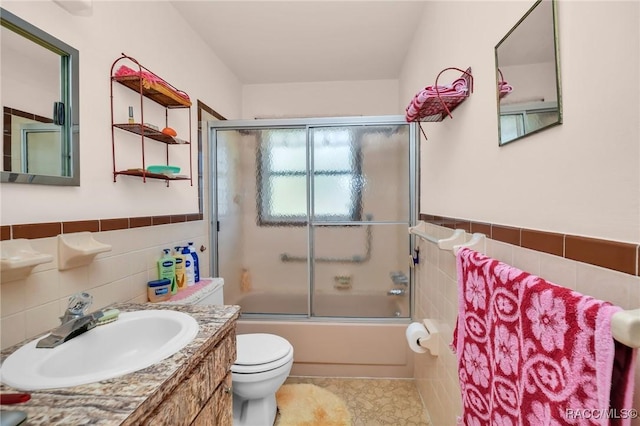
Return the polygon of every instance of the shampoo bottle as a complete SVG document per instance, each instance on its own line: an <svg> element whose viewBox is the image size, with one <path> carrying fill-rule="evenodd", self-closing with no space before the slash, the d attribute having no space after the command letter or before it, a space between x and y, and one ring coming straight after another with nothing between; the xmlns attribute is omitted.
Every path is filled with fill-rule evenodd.
<svg viewBox="0 0 640 426"><path fill-rule="evenodd" d="M158 261L158 271L159 279L165 278L171 280L171 294L176 294L177 292L176 278L175 267L175 258L169 254L170 250L168 249L163 249L164 255Z"/></svg>
<svg viewBox="0 0 640 426"><path fill-rule="evenodd" d="M187 284L185 272L185 255L182 254L182 247L176 246L173 256L175 259L176 284L177 284L178 291L183 290L187 288Z"/></svg>
<svg viewBox="0 0 640 426"><path fill-rule="evenodd" d="M194 269L193 258L190 254L188 247L183 247L182 253L185 257L185 270L187 286L193 286L195 283L195 273Z"/></svg>
<svg viewBox="0 0 640 426"><path fill-rule="evenodd" d="M200 281L199 261L197 253L193 242L188 242L188 246L189 252L193 259L194 273L194 278L196 283Z"/></svg>

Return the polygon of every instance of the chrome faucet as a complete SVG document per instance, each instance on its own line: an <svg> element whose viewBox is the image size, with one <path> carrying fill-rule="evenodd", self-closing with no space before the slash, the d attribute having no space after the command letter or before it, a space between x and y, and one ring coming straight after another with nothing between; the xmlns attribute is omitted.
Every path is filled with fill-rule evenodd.
<svg viewBox="0 0 640 426"><path fill-rule="evenodd" d="M405 295L406 291L405 289L401 288L396 288L388 290L387 295L390 296L401 296Z"/></svg>
<svg viewBox="0 0 640 426"><path fill-rule="evenodd" d="M89 307L92 303L92 296L84 292L75 294L70 297L67 309L62 317L60 317L61 325L52 331L50 335L38 341L36 348L53 348L87 331L95 326L103 315L103 311L98 311L88 315L86 313Z"/></svg>
<svg viewBox="0 0 640 426"><path fill-rule="evenodd" d="M101 310L78 318L72 319L64 323L52 331L50 335L38 341L36 345L37 348L54 348L65 342L78 336L95 327L104 314L105 313Z"/></svg>
<svg viewBox="0 0 640 426"><path fill-rule="evenodd" d="M408 286L409 280L409 279L403 272L399 271L395 271L390 273L390 276L394 285L399 285Z"/></svg>
<svg viewBox="0 0 640 426"><path fill-rule="evenodd" d="M66 323L73 319L77 319L85 316L89 308L93 301L93 297L88 293L82 292L73 295L69 297L67 310L66 310L64 315L60 319L62 324Z"/></svg>

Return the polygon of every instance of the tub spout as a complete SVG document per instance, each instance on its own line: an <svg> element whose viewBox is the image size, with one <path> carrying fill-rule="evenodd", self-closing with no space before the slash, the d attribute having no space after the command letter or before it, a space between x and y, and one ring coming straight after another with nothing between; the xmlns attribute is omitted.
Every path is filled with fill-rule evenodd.
<svg viewBox="0 0 640 426"><path fill-rule="evenodd" d="M387 293L388 296L404 296L406 293L405 289L401 288L393 288L395 289L390 289Z"/></svg>

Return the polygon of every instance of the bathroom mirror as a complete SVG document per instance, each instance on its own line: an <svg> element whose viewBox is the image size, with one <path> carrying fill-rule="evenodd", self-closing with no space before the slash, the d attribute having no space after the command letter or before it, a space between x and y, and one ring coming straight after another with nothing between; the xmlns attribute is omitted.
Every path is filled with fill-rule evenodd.
<svg viewBox="0 0 640 426"><path fill-rule="evenodd" d="M0 7L0 77L3 112L3 133L1 182L79 186L80 182L79 167L79 103L78 85L79 54L77 50L4 9Z"/></svg>
<svg viewBox="0 0 640 426"><path fill-rule="evenodd" d="M538 0L495 47L496 76L497 82L499 145L503 145L523 138L529 135L562 123L562 112L557 27L557 11L556 0Z"/></svg>

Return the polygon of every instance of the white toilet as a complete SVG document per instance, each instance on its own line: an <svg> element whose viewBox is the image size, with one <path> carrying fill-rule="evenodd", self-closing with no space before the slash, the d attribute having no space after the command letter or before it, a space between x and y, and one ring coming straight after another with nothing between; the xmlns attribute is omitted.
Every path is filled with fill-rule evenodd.
<svg viewBox="0 0 640 426"><path fill-rule="evenodd" d="M287 340L277 335L260 333L237 335L237 355L236 362L232 367L233 409L234 426L258 426L273 425L277 411L275 393L285 381L289 374L293 363L293 347Z"/></svg>
<svg viewBox="0 0 640 426"><path fill-rule="evenodd" d="M293 363L293 347L287 340L277 335L261 333L241 334L236 336L236 347L237 355L235 363L232 367L233 411L233 426L270 426L274 423L277 409L275 393L285 381L289 374ZM184 300L174 300L164 303L177 304L216 305L223 305L223 289L224 281L220 278L214 278L211 284Z"/></svg>

